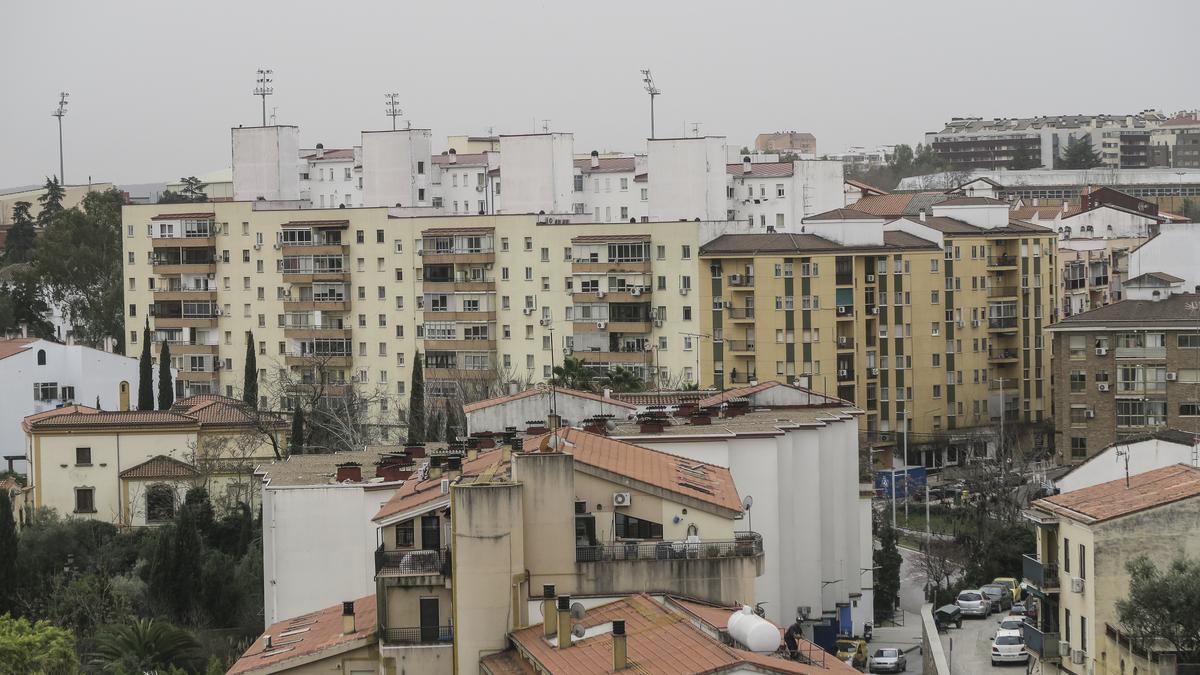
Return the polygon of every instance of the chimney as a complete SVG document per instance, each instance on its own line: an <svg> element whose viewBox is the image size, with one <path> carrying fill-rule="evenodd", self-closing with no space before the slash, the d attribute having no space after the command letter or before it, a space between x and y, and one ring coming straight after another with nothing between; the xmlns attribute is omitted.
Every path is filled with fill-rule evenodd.
<svg viewBox="0 0 1200 675"><path fill-rule="evenodd" d="M748 156L744 156L742 164L743 164L742 169L743 174L748 174L752 173L752 162L750 156L746 155Z"/></svg>
<svg viewBox="0 0 1200 675"><path fill-rule="evenodd" d="M344 635L349 635L356 632L355 619L355 605L354 601L344 601L342 613L342 631Z"/></svg>
<svg viewBox="0 0 1200 675"><path fill-rule="evenodd" d="M262 640L264 652L269 651L273 649L272 637L268 634L263 636Z"/></svg>
<svg viewBox="0 0 1200 675"><path fill-rule="evenodd" d="M600 164L599 155L598 151L592 150L590 158L590 166L593 170L599 168Z"/></svg>
<svg viewBox="0 0 1200 675"><path fill-rule="evenodd" d="M613 620L612 625L613 651L613 670L618 671L626 669L627 665L627 639L624 620Z"/></svg>
<svg viewBox="0 0 1200 675"><path fill-rule="evenodd" d="M405 451L408 456L415 458L426 457L426 450L424 444L405 445Z"/></svg>
<svg viewBox="0 0 1200 675"><path fill-rule="evenodd" d="M336 470L336 481L340 483L343 482L361 482L362 478L361 465L353 462L349 462L337 465Z"/></svg>
<svg viewBox="0 0 1200 675"><path fill-rule="evenodd" d="M544 637L548 639L554 636L557 632L556 610L555 597L555 585L546 583L543 587L543 597L542 606Z"/></svg>
<svg viewBox="0 0 1200 675"><path fill-rule="evenodd" d="M1065 199L1062 203L1062 212L1065 213L1069 210L1069 202Z"/></svg>
<svg viewBox="0 0 1200 675"><path fill-rule="evenodd" d="M440 478L442 475L442 470L441 466L436 466L431 463L429 466L428 477L432 479Z"/></svg>
<svg viewBox="0 0 1200 675"><path fill-rule="evenodd" d="M316 159L322 159L324 156L324 147L322 143L316 143L316 150L315 155Z"/></svg>
<svg viewBox="0 0 1200 675"><path fill-rule="evenodd" d="M612 397L612 389L610 388L604 388L603 391L603 398L607 399L611 399Z"/></svg>
<svg viewBox="0 0 1200 675"><path fill-rule="evenodd" d="M561 595L557 597L557 626L558 648L563 649L572 646L571 620L570 611L571 599L569 595Z"/></svg>
<svg viewBox="0 0 1200 675"><path fill-rule="evenodd" d="M462 474L462 456L458 455L448 457L447 462L447 476L452 479Z"/></svg>
<svg viewBox="0 0 1200 675"><path fill-rule="evenodd" d="M448 153L448 163L451 165L455 165L457 161L457 156L456 150L452 148Z"/></svg>
<svg viewBox="0 0 1200 675"><path fill-rule="evenodd" d="M467 449L466 458L467 461L475 461L478 457L478 449L473 447Z"/></svg>
<svg viewBox="0 0 1200 675"><path fill-rule="evenodd" d="M920 209L919 212L919 218L920 222L926 222L926 213L925 209Z"/></svg>

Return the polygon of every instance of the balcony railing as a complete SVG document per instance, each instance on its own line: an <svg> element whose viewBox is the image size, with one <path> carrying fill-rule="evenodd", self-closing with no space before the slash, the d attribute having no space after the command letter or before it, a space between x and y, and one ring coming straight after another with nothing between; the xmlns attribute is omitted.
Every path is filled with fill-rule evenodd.
<svg viewBox="0 0 1200 675"><path fill-rule="evenodd" d="M1117 347L1114 355L1118 358L1135 358L1162 359L1166 358L1166 347Z"/></svg>
<svg viewBox="0 0 1200 675"><path fill-rule="evenodd" d="M1006 360L1017 359L1019 354L1017 349L989 349L988 355L989 360Z"/></svg>
<svg viewBox="0 0 1200 675"><path fill-rule="evenodd" d="M853 349L855 346L855 341L853 337L847 336L837 336L836 341L837 349Z"/></svg>
<svg viewBox="0 0 1200 675"><path fill-rule="evenodd" d="M1007 255L1001 255L999 256L989 256L987 262L987 267L1011 267L1017 265L1017 259L1015 256Z"/></svg>
<svg viewBox="0 0 1200 675"><path fill-rule="evenodd" d="M992 286L987 289L989 298L1002 297L1009 297L1018 295L1018 288L1015 286Z"/></svg>
<svg viewBox="0 0 1200 675"><path fill-rule="evenodd" d="M448 548L444 548L436 550L385 550L382 546L375 551L375 564L376 574L401 575L429 575L440 574L444 576L450 576L450 552Z"/></svg>
<svg viewBox="0 0 1200 675"><path fill-rule="evenodd" d="M724 342L728 350L736 352L751 352L755 351L755 341L751 340L725 340Z"/></svg>
<svg viewBox="0 0 1200 675"><path fill-rule="evenodd" d="M732 319L755 319L755 308L751 307L746 307L740 308L732 307L726 309L727 315Z"/></svg>
<svg viewBox="0 0 1200 675"><path fill-rule="evenodd" d="M1043 590L1055 589L1059 587L1059 579L1057 563L1043 563L1034 555L1026 554L1022 556L1023 578Z"/></svg>
<svg viewBox="0 0 1200 675"><path fill-rule="evenodd" d="M731 287L753 287L755 284L755 277L751 276L736 274L728 276L728 282Z"/></svg>
<svg viewBox="0 0 1200 675"><path fill-rule="evenodd" d="M385 628L380 629L382 642L386 645L418 645L449 644L453 642L453 626L428 626Z"/></svg>
<svg viewBox="0 0 1200 675"><path fill-rule="evenodd" d="M590 546L576 546L576 562L616 562L646 560L672 560L752 557L763 553L762 536L753 532L735 532L735 540L683 541L630 541Z"/></svg>
<svg viewBox="0 0 1200 675"><path fill-rule="evenodd" d="M1025 623L1022 627L1025 645L1028 650L1041 659L1057 661L1060 657L1059 646L1059 634L1055 632L1048 632L1044 633L1029 623Z"/></svg>
<svg viewBox="0 0 1200 675"><path fill-rule="evenodd" d="M988 319L988 327L993 329L1016 328L1018 324L1018 319L1014 316L1012 317L993 317Z"/></svg>

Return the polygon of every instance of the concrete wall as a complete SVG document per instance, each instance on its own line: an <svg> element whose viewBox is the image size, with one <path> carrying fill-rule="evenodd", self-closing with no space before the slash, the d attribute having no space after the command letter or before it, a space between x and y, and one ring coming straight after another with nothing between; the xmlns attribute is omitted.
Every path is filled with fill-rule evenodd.
<svg viewBox="0 0 1200 675"><path fill-rule="evenodd" d="M573 200L573 135L568 133L500 136L501 190L496 199L498 213L570 213Z"/></svg>
<svg viewBox="0 0 1200 675"><path fill-rule="evenodd" d="M431 132L426 129L409 129L405 130L362 132L363 188L363 206L399 206L407 207L426 206L432 202L431 181L432 168L431 153ZM424 199L419 198L424 191Z"/></svg>
<svg viewBox="0 0 1200 675"><path fill-rule="evenodd" d="M965 205L945 205L935 204L932 208L932 215L954 218L985 229L989 229L1007 226L1009 219L1009 207L1005 204Z"/></svg>
<svg viewBox="0 0 1200 675"><path fill-rule="evenodd" d="M1160 272L1170 274L1184 280L1181 286L1184 291L1191 292L1200 284L1200 265L1195 264L1200 258L1200 224L1193 223L1162 225L1158 235L1130 253L1128 278L1132 279L1141 274L1152 272Z"/></svg>
<svg viewBox="0 0 1200 675"><path fill-rule="evenodd" d="M299 158L299 128L294 126L232 128L233 176L234 200L239 201L254 201L261 198L267 200L299 200L299 175L301 166Z"/></svg>
<svg viewBox="0 0 1200 675"><path fill-rule="evenodd" d="M696 138L652 139L648 141L647 161L649 188L648 214L651 221L666 220L723 220L726 216L726 186L725 137L712 136Z"/></svg>
<svg viewBox="0 0 1200 675"><path fill-rule="evenodd" d="M449 645L417 645L398 647L391 647L380 645L379 653L386 669L390 663L393 670L387 670L385 673L399 675L449 675L454 672L453 661L453 648Z"/></svg>
<svg viewBox="0 0 1200 675"><path fill-rule="evenodd" d="M348 600L365 596L375 591L373 552L376 547L376 528L370 519L393 493L392 489L365 490L359 485L336 485L272 487L268 484L262 491L263 509L264 620L266 625Z"/></svg>
<svg viewBox="0 0 1200 675"><path fill-rule="evenodd" d="M663 591L726 605L755 603L754 579L762 571L763 561L762 557L732 557L672 560L631 560L576 563L578 576L577 592L583 594L601 594Z"/></svg>
<svg viewBox="0 0 1200 675"><path fill-rule="evenodd" d="M552 407L551 394L548 388L546 391L466 413L468 432L488 431L501 432L509 425L524 431L527 421L538 420L545 422ZM558 411L562 426L579 426L584 420L599 414L613 415L622 420L635 409L612 402L605 402L572 395L561 390L555 393L554 408Z"/></svg>
<svg viewBox="0 0 1200 675"><path fill-rule="evenodd" d="M921 653L923 657L922 675L951 675L950 665L942 645L940 637L937 631L932 612L934 607L930 604L924 604L921 611L922 631Z"/></svg>
<svg viewBox="0 0 1200 675"><path fill-rule="evenodd" d="M574 500L582 497L577 485L573 455L556 452L552 453L514 453L512 474L513 480L524 484L521 527L530 534L524 554L527 568L530 572L528 588L540 590L544 584L555 584L560 594L572 592L574 585L575 531Z"/></svg>
<svg viewBox="0 0 1200 675"><path fill-rule="evenodd" d="M813 234L847 246L883 246L884 221L879 219L848 220L824 221L817 220L805 222L801 227L801 231Z"/></svg>
<svg viewBox="0 0 1200 675"><path fill-rule="evenodd" d="M1117 455L1118 452L1128 452L1128 468L1130 476L1179 463L1193 464L1193 447L1156 439L1152 439L1130 444L1110 447L1097 454L1090 461L1077 466L1054 483L1063 492L1068 492L1110 481L1121 479L1125 477L1125 459Z"/></svg>
<svg viewBox="0 0 1200 675"><path fill-rule="evenodd" d="M371 643L347 652L332 655L328 657L288 668L286 672L290 675L363 675L378 673L379 668L379 657L376 644Z"/></svg>

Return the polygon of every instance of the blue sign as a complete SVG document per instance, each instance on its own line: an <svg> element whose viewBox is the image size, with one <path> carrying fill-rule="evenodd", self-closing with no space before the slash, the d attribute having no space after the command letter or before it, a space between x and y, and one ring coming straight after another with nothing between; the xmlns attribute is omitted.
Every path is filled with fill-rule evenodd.
<svg viewBox="0 0 1200 675"><path fill-rule="evenodd" d="M910 495L923 493L927 482L927 473L925 467L917 466L900 469L880 471L876 472L874 479L874 489L877 497L891 499L894 482L896 499L907 499Z"/></svg>

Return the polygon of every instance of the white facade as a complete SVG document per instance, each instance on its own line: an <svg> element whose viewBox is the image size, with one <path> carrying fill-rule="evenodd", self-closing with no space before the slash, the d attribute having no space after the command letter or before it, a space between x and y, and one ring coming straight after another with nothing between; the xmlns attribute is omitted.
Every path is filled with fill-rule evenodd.
<svg viewBox="0 0 1200 675"><path fill-rule="evenodd" d="M501 135L500 140L501 189L494 188L497 213L531 213L566 214L572 212L574 175L573 135L568 133L544 133L523 135Z"/></svg>
<svg viewBox="0 0 1200 675"><path fill-rule="evenodd" d="M263 512L264 618L265 625L320 609L346 600L373 594L375 589L373 551L377 548L377 529L371 519L402 483L333 483L317 485L272 485L269 464L258 471L267 474L262 489Z"/></svg>
<svg viewBox="0 0 1200 675"><path fill-rule="evenodd" d="M575 161L575 188L572 200L572 214L591 215L591 223L645 221L649 219L648 210L649 201L647 182L637 182L637 174L645 172L645 156L632 157L602 158L595 156L588 159Z"/></svg>
<svg viewBox="0 0 1200 675"><path fill-rule="evenodd" d="M822 160L801 160L784 163L756 163L751 155L752 161L728 165L728 213L731 220L745 221L760 232L770 226L779 231L799 231L799 226L804 217L842 207L845 201L843 168L841 162Z"/></svg>
<svg viewBox="0 0 1200 675"><path fill-rule="evenodd" d="M494 202L492 195L494 181L489 178L488 171L499 166L499 152L467 154L448 152L433 157L433 200L432 205L438 208L440 202L441 213L446 215L479 214L494 214Z"/></svg>
<svg viewBox="0 0 1200 675"><path fill-rule="evenodd" d="M694 220L723 220L727 218L727 187L725 138L719 135L693 138L651 139L647 142L647 166L649 187L648 216L651 221Z"/></svg>
<svg viewBox="0 0 1200 675"><path fill-rule="evenodd" d="M637 410L636 406L614 399L605 399L593 394L585 394L559 388L552 392L547 388L531 390L515 395L501 398L502 402L493 404L487 401L465 406L468 434L483 431L500 432L510 425L525 430L527 422L535 420L547 421L551 410L556 410L563 426L578 426L585 420L599 414L615 415L615 419L624 420L625 416Z"/></svg>
<svg viewBox="0 0 1200 675"><path fill-rule="evenodd" d="M43 340L17 340L0 341L0 348L6 352L5 343L16 348L14 353L0 359L0 381L4 382L4 405L0 407L0 455L25 455L26 439L20 422L27 416L72 403L94 406L98 397L102 410L121 410L123 401L136 405L139 370L138 360L78 345L69 346ZM14 470L24 472L24 460L14 463Z"/></svg>
<svg viewBox="0 0 1200 675"><path fill-rule="evenodd" d="M265 127L232 128L233 176L233 193L235 201L294 201L300 199L299 175L301 170L299 155L299 128L294 126L271 126Z"/></svg>
<svg viewBox="0 0 1200 675"><path fill-rule="evenodd" d="M301 150L300 198L316 208L335 208L343 205L348 208L364 205L362 191L361 148L326 150L319 143L317 149Z"/></svg>
<svg viewBox="0 0 1200 675"><path fill-rule="evenodd" d="M1077 465L1055 482L1055 487L1061 492L1069 492L1111 481L1123 479L1126 475L1126 467L1130 476L1180 463L1199 467L1200 443L1188 444L1181 439L1151 438L1131 443L1119 443L1108 447L1081 464Z"/></svg>
<svg viewBox="0 0 1200 675"><path fill-rule="evenodd" d="M1193 292L1200 283L1200 223L1181 223L1179 224L1164 224L1160 226L1159 234L1131 252L1129 256L1129 280L1150 272L1166 273L1184 280L1181 285L1183 292Z"/></svg>
<svg viewBox="0 0 1200 675"><path fill-rule="evenodd" d="M431 135L429 129L407 129L406 130L362 132L362 156L363 206L412 207L430 206L432 202L431 179Z"/></svg>

